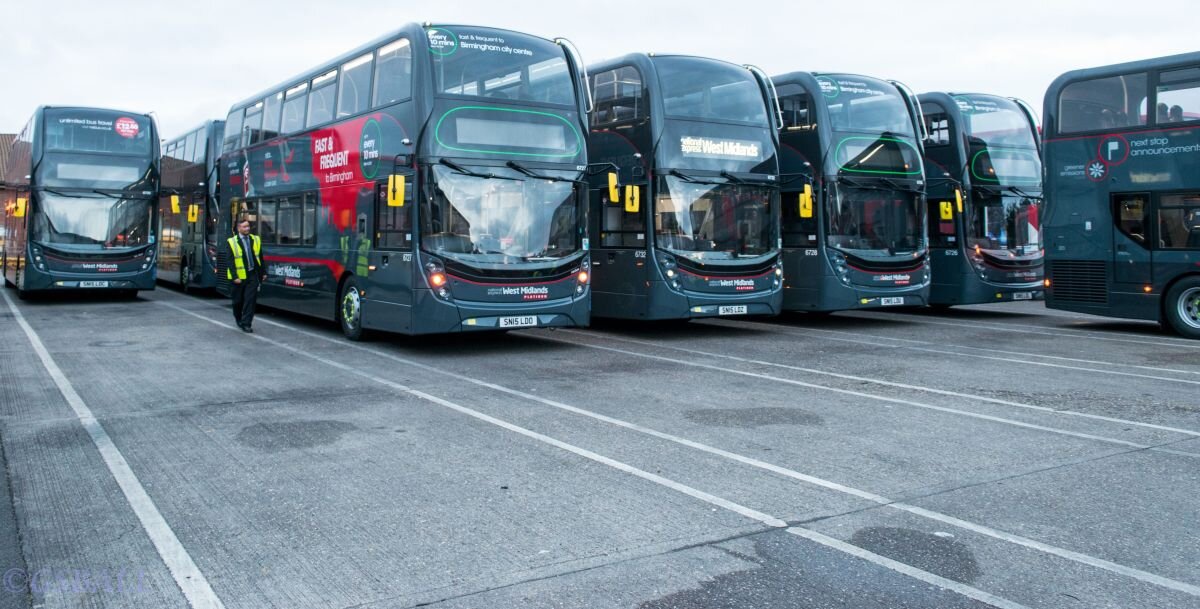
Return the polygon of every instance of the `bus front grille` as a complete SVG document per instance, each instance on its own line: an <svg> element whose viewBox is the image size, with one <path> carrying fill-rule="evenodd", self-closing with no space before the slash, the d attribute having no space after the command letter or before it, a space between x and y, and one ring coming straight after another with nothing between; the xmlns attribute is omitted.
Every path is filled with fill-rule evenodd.
<svg viewBox="0 0 1200 609"><path fill-rule="evenodd" d="M1054 260L1050 262L1048 277L1050 279L1053 298L1062 301L1096 304L1108 304L1108 283L1106 273L1106 263L1102 261Z"/></svg>

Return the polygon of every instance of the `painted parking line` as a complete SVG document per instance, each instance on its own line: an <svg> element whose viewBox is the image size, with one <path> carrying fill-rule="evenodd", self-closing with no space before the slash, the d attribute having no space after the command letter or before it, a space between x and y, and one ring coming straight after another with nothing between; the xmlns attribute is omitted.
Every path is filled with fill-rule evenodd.
<svg viewBox="0 0 1200 609"><path fill-rule="evenodd" d="M1023 334L1071 338L1143 345L1164 346L1179 348L1200 350L1200 343L1187 339L1173 339L1158 337L1151 339L1119 338L1095 331L1059 329L1053 330L1035 330L1015 327L1011 324L1004 324L992 322L956 322L937 320L931 320L924 316L893 312L871 311L871 315L877 315L885 318L899 317L911 323L917 323L978 329L982 328L992 330ZM1105 334L1099 337L1093 334Z"/></svg>
<svg viewBox="0 0 1200 609"><path fill-rule="evenodd" d="M402 364L498 391L684 446L815 486L862 499L886 508L899 510L1033 550L1190 595L1200 597L1200 587L1089 555L1062 548L892 499L878 494L814 476L626 421L450 371L443 367L435 367L376 349L302 329L293 325L263 318L262 322L305 336L347 348L365 352ZM225 325L196 313L183 310L189 314L218 325ZM184 310L179 307L167 304L173 308Z"/></svg>
<svg viewBox="0 0 1200 609"><path fill-rule="evenodd" d="M1191 385L1200 385L1200 381L1119 371L1110 369L1100 369L1015 358L966 353L945 349L912 346L905 344L896 344L882 343L877 341L900 341L905 340L885 337L872 337L876 340L841 338L822 336L825 340L863 344L873 346L949 355L1032 366L1089 372L1113 376L1123 376ZM807 330L803 332L773 326L776 332L792 335L812 337ZM760 323L761 322L731 322L735 324ZM831 332L827 330L814 330L818 332ZM1185 371L1174 371L1172 372L1189 373Z"/></svg>
<svg viewBox="0 0 1200 609"><path fill-rule="evenodd" d="M86 403L79 395L43 344L39 336L17 308L6 290L0 288L0 292L18 324L24 332L38 357L92 441L153 545L193 609L223 609L224 605L167 522L124 457Z"/></svg>
<svg viewBox="0 0 1200 609"><path fill-rule="evenodd" d="M924 582L1003 609L1030 609L1024 605L1000 597L984 591L893 560L801 527L790 526L783 520L658 475L499 419L444 399L371 374L275 340L255 334L252 338L411 395L488 423L616 469L757 521L772 528L784 528L791 533ZM233 326L164 301L154 301L159 304L232 331L237 331ZM283 323L261 320L273 325L291 329ZM359 346L341 341L333 341L342 346ZM299 330L294 330L318 338L327 338ZM417 364L420 368L434 370L433 367Z"/></svg>
<svg viewBox="0 0 1200 609"><path fill-rule="evenodd" d="M590 336L602 339L682 352L714 358L723 359L756 365L791 370L799 372L896 388L935 394L1059 415L1098 420L1123 425L1135 426L1196 437L1200 437L1200 431L1148 423L1069 410L1058 409L989 397L917 385L784 364L723 354L604 334L593 331L559 330L563 332ZM732 322L731 325L742 326L747 324L764 325L753 322ZM1161 450L1168 452L1182 452Z"/></svg>
<svg viewBox="0 0 1200 609"><path fill-rule="evenodd" d="M1194 458L1200 458L1200 454L1162 448L1177 441L1156 445L1150 445L1109 437L1073 431L947 407L899 398L828 386L756 372L750 372L670 357L661 356L546 336L536 336L541 340L550 341L670 363L677 365L709 370L846 395L892 404L897 404L992 422L998 424L1035 430L1052 434L1072 437L1144 450L1152 450Z"/></svg>
<svg viewBox="0 0 1200 609"><path fill-rule="evenodd" d="M1105 372L1119 368L1142 370L1153 372L1200 376L1200 370L1186 370L1156 366L1151 366L1050 355L1041 353L1014 351L957 344L951 345L936 342L883 336L861 332L854 332L806 326L794 326L780 323L719 320L734 325L756 325L776 331L791 330L787 333L810 336L814 333L847 336L878 341L892 341L903 345L885 345L864 340L860 342L878 346L903 347L910 345L919 345L950 348L967 351L973 353L963 353L958 351L928 350L935 353L972 356L976 353L985 353L1014 356L1022 358L1032 358L1101 366L1107 368L1099 371ZM1017 363L1027 363L1018 359Z"/></svg>

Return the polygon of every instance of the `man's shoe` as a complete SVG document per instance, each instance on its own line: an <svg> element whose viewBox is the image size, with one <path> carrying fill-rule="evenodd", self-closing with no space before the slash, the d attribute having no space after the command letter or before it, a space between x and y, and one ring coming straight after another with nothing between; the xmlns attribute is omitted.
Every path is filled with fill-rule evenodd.
<svg viewBox="0 0 1200 609"><path fill-rule="evenodd" d="M253 333L252 327L248 326L240 326L241 330L246 333Z"/></svg>

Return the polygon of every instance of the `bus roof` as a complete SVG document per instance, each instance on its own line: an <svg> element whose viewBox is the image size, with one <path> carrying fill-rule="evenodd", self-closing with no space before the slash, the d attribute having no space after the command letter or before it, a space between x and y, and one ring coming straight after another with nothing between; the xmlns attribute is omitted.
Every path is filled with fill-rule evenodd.
<svg viewBox="0 0 1200 609"><path fill-rule="evenodd" d="M1158 69L1169 68L1176 65L1183 66L1193 66L1200 62L1200 51L1180 54L1096 67L1073 70L1064 73L1059 76L1049 85L1046 95L1047 100L1057 96L1058 92L1067 84L1076 81Z"/></svg>
<svg viewBox="0 0 1200 609"><path fill-rule="evenodd" d="M586 67L589 75L623 65L633 65L645 67L652 64L652 58L684 58L695 59L734 66L744 69L743 65L720 59L708 57L682 54L667 54L648 52L635 52L612 58L601 60Z"/></svg>
<svg viewBox="0 0 1200 609"><path fill-rule="evenodd" d="M74 109L96 111L111 112L115 114L130 114L147 118L153 120L153 116L147 112L138 112L122 109L90 106L68 105L42 105L37 108L36 113L39 114L46 110L69 110Z"/></svg>
<svg viewBox="0 0 1200 609"><path fill-rule="evenodd" d="M424 34L425 27L463 27L493 29L515 33L552 42L550 39L518 31L479 25L420 23L412 22L371 40L318 65L293 76L261 91L230 106L229 111L252 105L272 94L286 89L301 82L306 82L315 76L325 73L382 45L406 34L412 39Z"/></svg>

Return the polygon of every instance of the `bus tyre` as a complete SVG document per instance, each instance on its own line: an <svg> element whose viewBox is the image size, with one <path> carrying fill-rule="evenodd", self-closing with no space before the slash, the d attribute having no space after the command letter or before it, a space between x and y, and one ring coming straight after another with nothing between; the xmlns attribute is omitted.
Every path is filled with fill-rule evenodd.
<svg viewBox="0 0 1200 609"><path fill-rule="evenodd" d="M182 292L185 294L189 293L190 289L189 280L190 282L190 270L187 263L185 262L180 266L179 277L179 282Z"/></svg>
<svg viewBox="0 0 1200 609"><path fill-rule="evenodd" d="M1166 296L1166 317L1171 327L1182 336L1194 339L1200 339L1200 277L1189 277L1180 281L1169 290Z"/></svg>
<svg viewBox="0 0 1200 609"><path fill-rule="evenodd" d="M343 284L338 303L338 317L341 328L345 336L350 340L357 341L363 339L362 312L362 294L354 277L350 277Z"/></svg>

